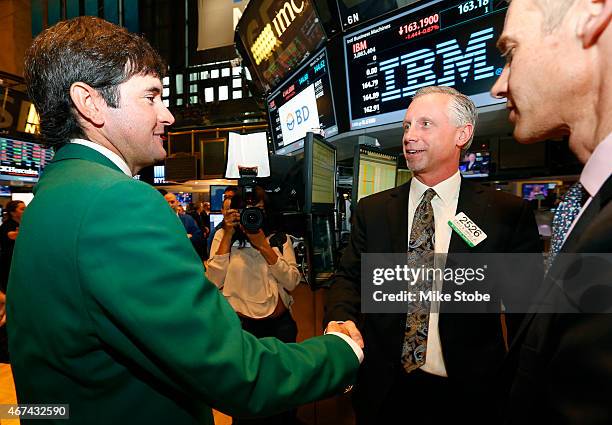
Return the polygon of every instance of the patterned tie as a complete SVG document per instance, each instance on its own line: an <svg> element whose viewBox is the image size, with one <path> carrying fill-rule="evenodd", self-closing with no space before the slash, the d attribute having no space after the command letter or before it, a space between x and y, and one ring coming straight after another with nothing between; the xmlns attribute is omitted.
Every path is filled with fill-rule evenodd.
<svg viewBox="0 0 612 425"><path fill-rule="evenodd" d="M429 268L434 266L435 229L434 214L431 201L437 192L430 188L424 193L423 198L415 211L408 248L408 266L416 268L422 266ZM425 301L413 302L407 317L401 361L406 372L410 372L422 366L425 362L430 308L429 302ZM430 279L423 279L415 283L414 292L432 290L433 283Z"/></svg>
<svg viewBox="0 0 612 425"><path fill-rule="evenodd" d="M545 268L549 269L555 257L560 251L563 245L565 237L575 219L578 215L586 198L584 188L580 182L576 182L563 197L562 201L558 206L553 219L553 228L551 240L551 248Z"/></svg>

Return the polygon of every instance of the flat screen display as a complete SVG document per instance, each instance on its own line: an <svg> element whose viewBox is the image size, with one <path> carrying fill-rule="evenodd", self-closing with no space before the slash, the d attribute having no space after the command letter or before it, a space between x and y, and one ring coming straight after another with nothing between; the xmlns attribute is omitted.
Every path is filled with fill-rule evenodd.
<svg viewBox="0 0 612 425"><path fill-rule="evenodd" d="M210 197L211 211L221 211L222 207L223 199L224 192L227 186L217 185L210 185Z"/></svg>
<svg viewBox="0 0 612 425"><path fill-rule="evenodd" d="M364 23L370 20L394 10L417 2L420 0L338 0L337 2L343 30L345 30Z"/></svg>
<svg viewBox="0 0 612 425"><path fill-rule="evenodd" d="M336 199L336 150L334 146L328 143L319 136L312 133L308 133L304 142L304 162L305 190L304 213L319 212L330 212L334 210Z"/></svg>
<svg viewBox="0 0 612 425"><path fill-rule="evenodd" d="M507 3L487 0L461 1L434 0L409 7L402 13L346 35L343 40L349 103L350 128L356 129L392 123L401 122L413 95L419 88L432 85L452 86L472 98L477 107L505 102L505 100L491 97L489 90L504 67L505 61L496 48L496 42L503 28Z"/></svg>
<svg viewBox="0 0 612 425"><path fill-rule="evenodd" d="M310 0L269 0L265 1L251 1L245 10L236 28L236 32L239 36L250 58L256 73L265 89L269 90L278 84L304 60L321 46L326 39L323 27Z"/></svg>
<svg viewBox="0 0 612 425"><path fill-rule="evenodd" d="M487 151L467 151L464 155L459 165L460 172L464 178L488 177L490 172L490 153Z"/></svg>
<svg viewBox="0 0 612 425"><path fill-rule="evenodd" d="M397 158L395 156L383 153L371 148L362 146L358 146L354 168L353 187L353 199L355 203L364 197L395 187L396 181Z"/></svg>
<svg viewBox="0 0 612 425"><path fill-rule="evenodd" d="M533 183L523 183L522 188L522 197L528 201L537 200L545 200L548 196L550 191L553 191L556 187L556 183L552 182L535 182Z"/></svg>
<svg viewBox="0 0 612 425"><path fill-rule="evenodd" d="M302 147L296 143L305 137L306 133L313 130L326 137L330 137L338 133L331 83L329 73L329 67L326 49L318 53L272 93L267 99L267 106L270 120L273 143L276 154L286 154Z"/></svg>
<svg viewBox="0 0 612 425"><path fill-rule="evenodd" d="M38 144L29 142L5 138L0 138L0 180L5 180L29 182L36 182L45 166L52 160L53 154L52 149L47 149Z"/></svg>
<svg viewBox="0 0 612 425"><path fill-rule="evenodd" d="M312 202L316 204L334 204L335 200L335 151L330 147L322 143L315 141L313 145L313 163L312 172L313 176L312 183Z"/></svg>

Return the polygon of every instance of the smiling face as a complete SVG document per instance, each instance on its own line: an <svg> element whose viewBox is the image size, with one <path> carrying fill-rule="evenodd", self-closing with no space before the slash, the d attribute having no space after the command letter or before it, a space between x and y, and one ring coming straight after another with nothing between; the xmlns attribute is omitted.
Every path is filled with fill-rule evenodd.
<svg viewBox="0 0 612 425"><path fill-rule="evenodd" d="M462 147L467 143L464 126L457 127L450 116L449 104L452 99L450 95L439 93L432 93L415 98L410 105L405 115L403 126L403 152L408 166L417 178L429 186L433 186L453 175L457 170Z"/></svg>
<svg viewBox="0 0 612 425"><path fill-rule="evenodd" d="M166 127L174 122L174 118L161 100L162 87L160 79L151 75L136 75L119 85L119 106L115 108L108 107L105 111L104 125L107 138L122 156L134 174L144 167L164 159L166 155L162 142L162 136Z"/></svg>

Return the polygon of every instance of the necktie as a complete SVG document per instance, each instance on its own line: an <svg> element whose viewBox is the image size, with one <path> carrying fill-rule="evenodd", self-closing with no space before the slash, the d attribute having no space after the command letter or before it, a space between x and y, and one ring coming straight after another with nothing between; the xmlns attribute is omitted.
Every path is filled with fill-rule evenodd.
<svg viewBox="0 0 612 425"><path fill-rule="evenodd" d="M434 214L431 202L436 193L433 189L427 189L415 212L408 247L408 266L416 268L422 266L429 268L433 267L434 263L435 229ZM401 361L406 372L410 372L425 364L430 307L429 302L420 301L411 304L410 311L407 316ZM426 279L422 279L415 283L414 289L417 293L421 290L428 291L432 289L433 281Z"/></svg>
<svg viewBox="0 0 612 425"><path fill-rule="evenodd" d="M547 269L550 268L555 257L560 251L563 245L566 236L573 222L578 215L586 198L584 188L580 182L575 182L564 196L561 202L558 206L553 219L553 228L551 240L551 248L547 263Z"/></svg>

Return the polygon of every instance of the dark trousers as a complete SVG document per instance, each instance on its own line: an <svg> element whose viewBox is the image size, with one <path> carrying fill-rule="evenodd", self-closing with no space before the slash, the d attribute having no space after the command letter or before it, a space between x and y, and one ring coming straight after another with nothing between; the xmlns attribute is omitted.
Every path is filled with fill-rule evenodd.
<svg viewBox="0 0 612 425"><path fill-rule="evenodd" d="M240 318L243 329L248 332L259 338L268 337L275 337L282 341L287 343L296 342L297 334L297 325L288 310L276 318L268 319L251 319L243 317ZM233 418L233 425L290 425L295 423L296 419L296 410L294 409L270 417L250 419Z"/></svg>

